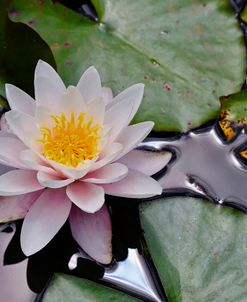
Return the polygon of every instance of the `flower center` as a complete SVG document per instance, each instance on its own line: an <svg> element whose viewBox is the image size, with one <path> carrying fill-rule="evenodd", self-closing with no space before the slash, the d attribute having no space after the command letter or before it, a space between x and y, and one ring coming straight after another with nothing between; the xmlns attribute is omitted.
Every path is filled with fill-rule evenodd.
<svg viewBox="0 0 247 302"><path fill-rule="evenodd" d="M99 153L99 146L101 125L93 123L93 116L89 119L85 120L85 113L80 113L77 117L73 111L68 119L63 112L60 116L56 115L51 116L56 125L51 128L45 127L40 127L40 132L43 137L37 141L43 144L42 154L48 159L61 163L65 165L74 167L86 160L93 160Z"/></svg>

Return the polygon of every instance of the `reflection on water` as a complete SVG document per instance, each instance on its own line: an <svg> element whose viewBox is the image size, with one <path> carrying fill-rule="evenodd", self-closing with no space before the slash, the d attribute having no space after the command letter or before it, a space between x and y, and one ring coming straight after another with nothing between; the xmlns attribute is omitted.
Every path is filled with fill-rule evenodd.
<svg viewBox="0 0 247 302"><path fill-rule="evenodd" d="M2 231L0 234L0 257L1 261L0 268L0 302L35 302L36 294L32 292L29 288L27 284L26 271L27 263L27 259L17 264L13 265L9 265L3 266L3 261L4 253L8 245L14 234L14 231L9 233Z"/></svg>

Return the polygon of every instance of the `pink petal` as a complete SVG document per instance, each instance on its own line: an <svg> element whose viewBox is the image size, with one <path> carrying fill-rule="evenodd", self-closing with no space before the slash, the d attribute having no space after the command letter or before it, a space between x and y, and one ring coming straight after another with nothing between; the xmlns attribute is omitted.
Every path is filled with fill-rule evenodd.
<svg viewBox="0 0 247 302"><path fill-rule="evenodd" d="M51 160L47 160L54 169L59 173L61 177L68 178L76 180L81 178L85 175L87 174L94 162L90 160L87 161L78 165L76 168L66 166L62 164Z"/></svg>
<svg viewBox="0 0 247 302"><path fill-rule="evenodd" d="M116 160L120 158L136 147L139 143L143 141L144 138L149 134L153 127L154 123L152 122L143 122L137 124L126 127L120 134L116 139L117 142L121 143L124 147L121 153L117 156Z"/></svg>
<svg viewBox="0 0 247 302"><path fill-rule="evenodd" d="M112 237L112 229L110 216L106 205L104 205L100 210L93 214L86 213L75 206L72 206L70 217L70 223L72 234L74 238L84 251L90 256L97 261L104 264L109 264L112 259L112 245L111 241Z"/></svg>
<svg viewBox="0 0 247 302"><path fill-rule="evenodd" d="M123 179L118 182L110 184L103 185L106 194L122 197L133 198L146 198L162 194L162 188L160 184L152 178L140 172L133 170L129 170L128 175Z"/></svg>
<svg viewBox="0 0 247 302"><path fill-rule="evenodd" d="M23 251L26 256L29 256L39 251L50 242L63 225L67 219L71 208L71 202L69 201L64 189L46 189L36 201L30 209L25 218L24 221L21 232L21 246Z"/></svg>
<svg viewBox="0 0 247 302"><path fill-rule="evenodd" d="M123 147L121 144L117 143L111 143L104 148L100 155L98 160L94 163L93 163L91 168L90 170L91 172L96 170L100 168L113 161L122 151Z"/></svg>
<svg viewBox="0 0 247 302"><path fill-rule="evenodd" d="M33 171L25 170L12 170L0 176L0 195L5 196L11 196L24 194L36 191L43 189L43 186L41 186L37 179L37 172Z"/></svg>
<svg viewBox="0 0 247 302"><path fill-rule="evenodd" d="M36 149L36 150L40 149L40 143L37 142L37 139L40 138L40 134L39 129L38 129L36 124L36 120L32 117L31 116L19 111L11 110L5 114L6 119L10 127L16 136L20 137L19 138L24 144L32 149Z"/></svg>
<svg viewBox="0 0 247 302"><path fill-rule="evenodd" d="M93 100L101 95L101 82L100 77L95 67L91 65L84 73L80 79L77 85L77 86L86 102L89 102Z"/></svg>
<svg viewBox="0 0 247 302"><path fill-rule="evenodd" d="M61 96L65 91L66 89L64 84L60 77L57 73L50 65L40 59L35 70L35 77L34 81L35 91L35 98L37 102L37 105L44 106L48 108L56 108Z"/></svg>
<svg viewBox="0 0 247 302"><path fill-rule="evenodd" d="M27 148L26 147L17 137L0 137L0 147L1 145L0 152L0 159L6 162L8 165L13 167L26 169L27 168L25 164L20 161L20 153Z"/></svg>
<svg viewBox="0 0 247 302"><path fill-rule="evenodd" d="M38 180L42 186L50 188L55 188L53 189L60 188L61 188L70 184L75 181L72 179L61 179L60 177L53 175L47 173L42 171L39 171L37 175Z"/></svg>
<svg viewBox="0 0 247 302"><path fill-rule="evenodd" d="M84 211L90 213L94 213L97 211L103 206L104 202L104 189L100 186L88 183L85 183L77 181L69 185L68 186L66 191L68 196L72 202Z"/></svg>
<svg viewBox="0 0 247 302"><path fill-rule="evenodd" d="M58 174L54 169L50 167L48 162L40 154L39 156L31 150L30 149L26 149L20 153L20 159L26 166L27 167L31 168L32 170L41 171L54 175L56 175Z"/></svg>
<svg viewBox="0 0 247 302"><path fill-rule="evenodd" d="M112 91L110 88L106 87L102 87L101 93L101 97L103 98L105 105L106 105L110 104L113 100L113 96Z"/></svg>
<svg viewBox="0 0 247 302"><path fill-rule="evenodd" d="M129 118L133 109L133 107L131 101L132 100L126 99L121 102L119 102L115 104L106 112L105 117L105 124L107 124L111 126L112 127L110 135L109 142L110 142L114 141L124 127L128 126L129 120Z"/></svg>
<svg viewBox="0 0 247 302"><path fill-rule="evenodd" d="M119 159L119 163L120 162L133 169L143 173L147 175L152 175L156 173L166 166L167 164L170 160L172 156L171 152L166 151L156 152L149 151L145 150L132 150L127 154L123 157Z"/></svg>
<svg viewBox="0 0 247 302"><path fill-rule="evenodd" d="M0 223L11 221L24 218L27 213L29 209L36 200L40 195L43 191L38 191L36 192L30 193L16 196L6 197L0 197Z"/></svg>
<svg viewBox="0 0 247 302"><path fill-rule="evenodd" d="M122 179L126 176L128 172L128 168L124 165L119 163L113 163L105 166L98 170L91 173L87 174L85 178L82 179L82 181L87 182L102 184L110 183L118 181Z"/></svg>
<svg viewBox="0 0 247 302"><path fill-rule="evenodd" d="M114 98L113 101L110 106L111 106L114 104L121 102L126 99L127 99L131 100L133 108L131 115L129 116L128 123L130 122L136 113L141 103L143 97L144 91L144 84L140 83L133 85L123 91Z"/></svg>
<svg viewBox="0 0 247 302"><path fill-rule="evenodd" d="M35 110L35 100L22 90L15 86L10 84L6 84L5 86L6 90L6 95L10 106L12 110L22 111L23 112L32 116L34 116Z"/></svg>

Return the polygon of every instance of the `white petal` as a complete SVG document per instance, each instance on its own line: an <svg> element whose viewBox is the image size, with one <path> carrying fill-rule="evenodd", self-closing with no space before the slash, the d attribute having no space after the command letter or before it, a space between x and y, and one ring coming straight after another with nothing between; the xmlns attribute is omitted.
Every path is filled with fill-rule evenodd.
<svg viewBox="0 0 247 302"><path fill-rule="evenodd" d="M37 179L37 172L33 171L25 170L12 170L0 176L0 195L5 196L10 196L19 195L36 191L43 189L44 187L40 185L40 184Z"/></svg>
<svg viewBox="0 0 247 302"><path fill-rule="evenodd" d="M90 256L98 262L105 264L109 264L112 259L112 229L110 215L105 204L100 210L93 214L86 213L75 206L72 206L70 217L70 223L72 234L74 238L84 251Z"/></svg>
<svg viewBox="0 0 247 302"><path fill-rule="evenodd" d="M132 150L127 154L123 157L118 160L120 162L124 164L134 170L136 170L143 173L147 175L152 175L156 173L166 166L167 164L170 160L172 156L172 153L167 151L159 151L161 152L142 150Z"/></svg>
<svg viewBox="0 0 247 302"><path fill-rule="evenodd" d="M40 171L42 171L53 175L57 175L58 174L54 169L50 167L47 161L40 155L39 156L31 150L29 149L25 150L20 153L20 159L25 165L33 170Z"/></svg>
<svg viewBox="0 0 247 302"><path fill-rule="evenodd" d="M29 209L36 200L40 195L43 191L39 191L31 193L16 196L0 197L0 223L11 221L24 218L27 213Z"/></svg>
<svg viewBox="0 0 247 302"><path fill-rule="evenodd" d="M93 100L101 95L101 82L100 77L97 71L94 66L90 66L84 73L80 79L77 85L77 86L81 93L85 101L88 102Z"/></svg>
<svg viewBox="0 0 247 302"><path fill-rule="evenodd" d="M4 163L4 162L0 160L0 175L2 175L10 171L15 170L15 168L7 166L7 163Z"/></svg>
<svg viewBox="0 0 247 302"><path fill-rule="evenodd" d="M50 117L55 114L53 113L55 112L50 112L52 111L48 108L43 106L36 106L35 118L37 123L38 127L45 127L50 128L56 125L55 124L54 120Z"/></svg>
<svg viewBox="0 0 247 302"><path fill-rule="evenodd" d="M107 145L101 153L98 160L94 163L93 163L91 168L90 170L91 172L96 170L115 160L115 159L122 151L123 147L121 144L117 143L112 143L108 145Z"/></svg>
<svg viewBox="0 0 247 302"><path fill-rule="evenodd" d="M11 137L17 138L17 136L11 132L7 131L9 130L4 129L4 131L1 127L0 134L0 138L3 137L9 137L13 138ZM5 114L4 115L5 117ZM2 119L1 120L2 122ZM6 122L7 124L7 121Z"/></svg>
<svg viewBox="0 0 247 302"><path fill-rule="evenodd" d="M87 182L102 184L110 183L118 181L122 179L126 176L128 172L128 168L124 165L119 163L113 163L105 166L98 170L91 173L87 174L85 178L82 179L82 181Z"/></svg>
<svg viewBox="0 0 247 302"><path fill-rule="evenodd" d="M83 163L78 165L76 168L68 167L64 165L57 162L51 160L47 160L51 165L60 175L62 177L68 178L76 180L81 178L87 174L93 164L93 161L89 160Z"/></svg>
<svg viewBox="0 0 247 302"><path fill-rule="evenodd" d="M11 109L21 111L32 116L34 116L35 110L35 100L22 90L15 86L10 84L6 84L5 86L6 90L6 95Z"/></svg>
<svg viewBox="0 0 247 302"><path fill-rule="evenodd" d="M18 111L11 110L5 114L6 118L7 121L16 136L18 136L21 141L26 145L32 149L40 149L40 145L37 141L38 138L40 138L40 133L36 125L36 120L32 117L22 112Z"/></svg>
<svg viewBox="0 0 247 302"><path fill-rule="evenodd" d="M101 93L101 97L103 98L105 105L106 105L110 104L113 100L113 96L112 91L110 88L106 87L102 87Z"/></svg>
<svg viewBox="0 0 247 302"><path fill-rule="evenodd" d="M132 102L128 99L126 99L121 102L115 104L106 112L105 117L105 124L109 124L112 128L110 134L109 142L110 142L114 141L124 127L128 126L129 120L129 118L133 109Z"/></svg>
<svg viewBox="0 0 247 302"><path fill-rule="evenodd" d="M69 116L71 112L73 112L78 113L87 111L86 110L86 104L78 88L73 86L69 86L66 91L62 96L62 100L57 109L57 114L59 114L62 112Z"/></svg>
<svg viewBox="0 0 247 302"><path fill-rule="evenodd" d="M34 81L35 91L35 98L37 102L37 106L38 105L44 106L48 108L55 108L60 99L61 95L65 92L65 86L59 75L57 73L50 65L43 61L39 60L35 70L35 77Z"/></svg>
<svg viewBox="0 0 247 302"><path fill-rule="evenodd" d="M121 102L125 99L130 99L132 102L133 109L131 114L129 117L128 123L130 122L136 113L141 103L143 97L144 91L144 84L140 83L133 85L123 91L114 98L113 101L110 106L119 102Z"/></svg>
<svg viewBox="0 0 247 302"><path fill-rule="evenodd" d="M71 201L81 209L86 212L90 213L94 213L100 209L103 206L104 202L104 189L100 186L88 183L84 183L78 181L71 184L67 187L67 194Z"/></svg>
<svg viewBox="0 0 247 302"><path fill-rule="evenodd" d="M94 118L94 123L97 123L101 125L103 123L105 114L105 105L103 99L98 97L90 102L87 107L87 114L89 118L92 117Z"/></svg>
<svg viewBox="0 0 247 302"><path fill-rule="evenodd" d="M0 147L1 145L0 152L0 159L7 163L8 165L13 167L26 169L27 168L25 164L21 162L20 157L20 153L27 148L26 147L17 137L0 137Z"/></svg>
<svg viewBox="0 0 247 302"><path fill-rule="evenodd" d="M124 147L122 151L118 156L116 160L120 158L136 147L139 143L143 141L144 138L149 134L153 127L154 123L152 122L144 122L129 126L124 129L123 130L117 138L116 141L122 144Z"/></svg>
<svg viewBox="0 0 247 302"><path fill-rule="evenodd" d="M75 181L72 179L61 179L61 178L54 175L49 174L45 172L39 171L37 175L38 180L42 186L56 189L57 188L61 188L70 184Z"/></svg>
<svg viewBox="0 0 247 302"><path fill-rule="evenodd" d="M140 172L133 170L129 170L128 175L123 179L117 182L110 184L103 185L106 194L122 197L133 198L146 198L162 194L162 188L160 184L152 178Z"/></svg>
<svg viewBox="0 0 247 302"><path fill-rule="evenodd" d="M65 193L65 189L58 189L54 190L50 189L46 189L42 194L36 201L30 209L25 218L23 224L21 232L21 246L23 251L26 256L29 256L39 251L50 242L63 225L67 219L71 208L71 203Z"/></svg>
<svg viewBox="0 0 247 302"><path fill-rule="evenodd" d="M0 119L0 134L1 138L3 136L15 136L10 128L9 123L8 125L7 121L5 117L5 113L4 115L3 113Z"/></svg>

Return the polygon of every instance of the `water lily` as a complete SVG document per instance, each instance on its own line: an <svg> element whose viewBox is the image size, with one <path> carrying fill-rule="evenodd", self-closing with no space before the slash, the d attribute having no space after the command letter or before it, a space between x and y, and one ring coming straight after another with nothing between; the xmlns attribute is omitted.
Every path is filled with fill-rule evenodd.
<svg viewBox="0 0 247 302"><path fill-rule="evenodd" d="M24 218L21 234L21 246L24 253L28 256L41 250L56 234L68 218L69 219L72 235L85 252L101 263L109 263L112 257L111 244L112 233L110 216L105 201L105 194L131 198L145 198L160 194L162 189L159 183L149 176L155 173L168 162L164 156L153 156L151 166L146 154L133 149L148 135L153 126L153 122L145 122L128 126L137 111L143 96L144 84L133 85L114 97L110 89L101 86L101 81L97 70L93 67L88 68L80 79L76 87L72 86L66 87L56 71L47 63L39 61L36 68L34 81L35 93L35 100L17 87L6 84L6 94L11 110L5 114L0 134L0 163L9 168L1 173L0 180L0 222ZM6 122L8 127L3 126Z"/></svg>

